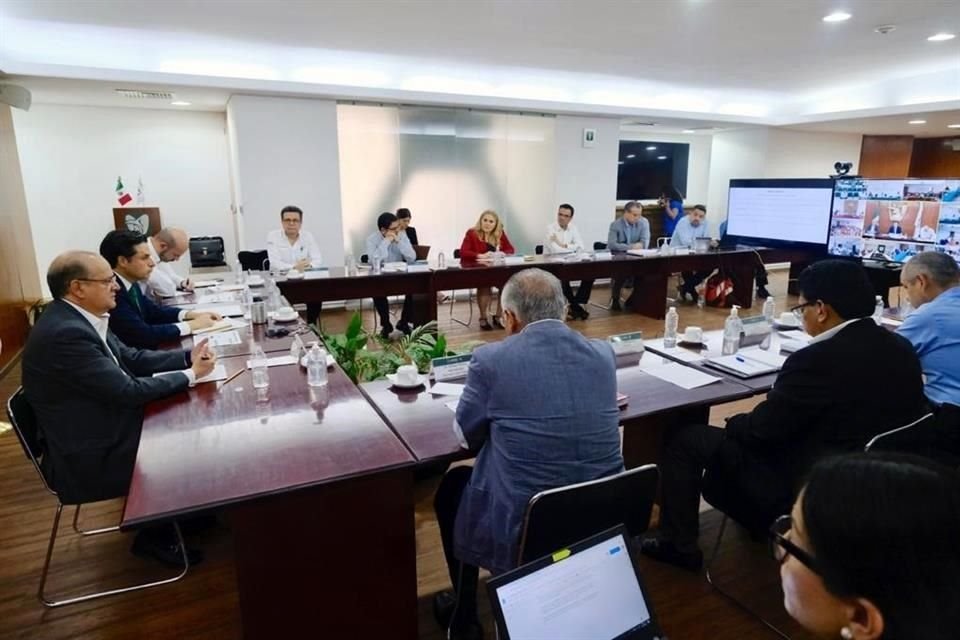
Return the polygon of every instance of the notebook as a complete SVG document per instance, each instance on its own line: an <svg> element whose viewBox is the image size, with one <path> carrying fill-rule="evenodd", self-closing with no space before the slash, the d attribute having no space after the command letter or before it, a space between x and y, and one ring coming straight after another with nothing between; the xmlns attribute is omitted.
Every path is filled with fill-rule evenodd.
<svg viewBox="0 0 960 640"><path fill-rule="evenodd" d="M705 359L704 365L744 379L765 375L779 371L779 365L741 353L734 355L721 356Z"/></svg>
<svg viewBox="0 0 960 640"><path fill-rule="evenodd" d="M666 640L656 622L638 571L626 528L620 525L487 581L487 587L500 638L504 640L536 640L560 638L564 640Z"/></svg>

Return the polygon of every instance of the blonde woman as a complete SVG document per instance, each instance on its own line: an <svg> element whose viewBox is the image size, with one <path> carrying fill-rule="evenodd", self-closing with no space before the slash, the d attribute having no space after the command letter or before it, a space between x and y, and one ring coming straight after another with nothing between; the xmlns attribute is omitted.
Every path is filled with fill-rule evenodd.
<svg viewBox="0 0 960 640"><path fill-rule="evenodd" d="M460 257L462 261L476 261L483 262L492 260L494 252L500 252L510 255L514 254L515 250L504 231L502 223L497 213L491 210L486 210L480 216L475 226L467 231L463 240L460 250ZM479 326L484 330L492 330L494 326L502 328L499 318L495 316L488 320L488 312L492 298L492 292L490 287L478 287L477 292L477 298L480 315Z"/></svg>

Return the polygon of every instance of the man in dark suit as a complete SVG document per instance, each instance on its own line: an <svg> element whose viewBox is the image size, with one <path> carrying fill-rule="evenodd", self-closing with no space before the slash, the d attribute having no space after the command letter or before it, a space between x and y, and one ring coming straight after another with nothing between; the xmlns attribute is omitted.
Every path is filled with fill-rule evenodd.
<svg viewBox="0 0 960 640"><path fill-rule="evenodd" d="M450 638L478 638L483 636L475 613L478 566L498 574L516 565L522 520L530 498L540 491L608 476L624 470L619 439L615 356L608 342L588 339L565 325L566 302L559 279L541 269L526 269L512 276L503 289L502 302L507 339L480 347L473 353L464 390L457 407L455 428L463 446L480 450L474 467L455 467L447 473L436 492L435 507L451 580L460 595L455 617L452 621L454 599L449 593L439 594L434 603L439 624L450 627Z"/></svg>
<svg viewBox="0 0 960 640"><path fill-rule="evenodd" d="M108 263L95 253L77 251L59 255L51 264L46 277L54 301L46 309L31 332L23 352L22 379L25 395L33 408L45 446L42 462L45 477L64 503L69 504L99 501L127 494L139 442L144 404L184 390L212 371L216 361L203 340L190 352L179 350L164 352L141 351L127 347L108 330L108 314L114 307L118 286ZM169 545L170 539L154 530L136 540L134 549L173 563L177 558L177 549L156 548ZM178 371L165 376L151 377L155 372Z"/></svg>
<svg viewBox="0 0 960 640"><path fill-rule="evenodd" d="M184 310L176 307L161 307L144 295L140 283L148 280L155 266L145 236L128 230L115 230L107 233L100 246L100 253L114 270L119 290L114 311L110 315L110 329L125 344L132 347L152 349L165 342L171 342L200 329L207 328L222 318L216 313Z"/></svg>
<svg viewBox="0 0 960 640"><path fill-rule="evenodd" d="M701 491L713 505L719 502L726 513L754 532L764 531L777 516L788 512L804 475L815 461L827 455L861 450L873 435L904 425L923 414L924 398L920 364L909 342L873 322L874 292L864 270L853 262L826 259L805 269L799 279L799 304L794 309L813 341L787 359L766 399L749 412L731 417L724 429L694 424L676 431L666 445L661 466L662 500L659 534L643 541L642 552L659 560L697 571L702 564L702 554L698 546L698 509Z"/></svg>

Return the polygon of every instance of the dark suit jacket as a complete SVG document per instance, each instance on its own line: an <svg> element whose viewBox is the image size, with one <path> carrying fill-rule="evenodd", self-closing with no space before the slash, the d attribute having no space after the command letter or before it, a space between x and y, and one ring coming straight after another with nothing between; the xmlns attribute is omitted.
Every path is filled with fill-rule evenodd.
<svg viewBox="0 0 960 640"><path fill-rule="evenodd" d="M499 574L516 566L521 526L529 499L540 491L608 476L624 470L618 430L619 414L616 402L616 365L612 348L605 341L587 339L558 320L530 324L519 333L501 341L481 346L473 353L464 390L455 414L470 448L481 448L457 512L454 539L456 557Z"/></svg>
<svg viewBox="0 0 960 640"><path fill-rule="evenodd" d="M165 352L142 351L126 347L108 330L107 339L118 362L114 359L88 320L66 302L56 300L46 309L31 332L23 353L22 382L26 396L34 410L45 447L42 463L45 477L64 503L89 502L126 495L140 437L144 404L148 402L187 389L188 381L185 375L175 374L152 378L154 372L184 369L190 356L181 350Z"/></svg>
<svg viewBox="0 0 960 640"><path fill-rule="evenodd" d="M127 289L120 277L115 277L120 289L116 295L116 308L110 313L110 329L120 341L129 346L144 349L154 349L162 343L180 339L180 331L176 325L181 309L174 307L162 307L151 300L145 295L141 296L141 309L137 307L131 300Z"/></svg>
<svg viewBox="0 0 960 640"><path fill-rule="evenodd" d="M412 246L416 246L419 244L416 229L412 227L407 227L405 232Z"/></svg>
<svg viewBox="0 0 960 640"><path fill-rule="evenodd" d="M924 399L920 363L909 342L898 335L879 326L869 317L849 325L827 340L810 345L788 357L768 397L749 413L733 416L727 423L724 442L708 468L704 491L705 497L744 524L760 528L769 524L766 520L788 510L797 490L813 462L827 455L861 450L873 435L904 425L923 414ZM737 514L738 505L743 506L748 514ZM752 514L760 518L751 524Z"/></svg>

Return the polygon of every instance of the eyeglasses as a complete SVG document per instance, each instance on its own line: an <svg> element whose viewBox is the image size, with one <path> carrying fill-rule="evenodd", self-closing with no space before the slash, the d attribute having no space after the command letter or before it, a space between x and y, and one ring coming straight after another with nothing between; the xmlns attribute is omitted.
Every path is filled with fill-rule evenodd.
<svg viewBox="0 0 960 640"><path fill-rule="evenodd" d="M102 285L109 285L115 282L115 277L110 277L108 278L101 279L81 278L77 278L78 281L87 282L98 283Z"/></svg>
<svg viewBox="0 0 960 640"><path fill-rule="evenodd" d="M793 306L790 310L798 322L802 322L803 318L803 309L807 307L816 305L818 301L813 301L811 302L807 302Z"/></svg>
<svg viewBox="0 0 960 640"><path fill-rule="evenodd" d="M792 542L787 536L792 529L792 515L783 515L778 518L769 529L771 555L781 564L785 562L788 555L792 556L809 569L814 572L819 574L818 565L815 558Z"/></svg>

